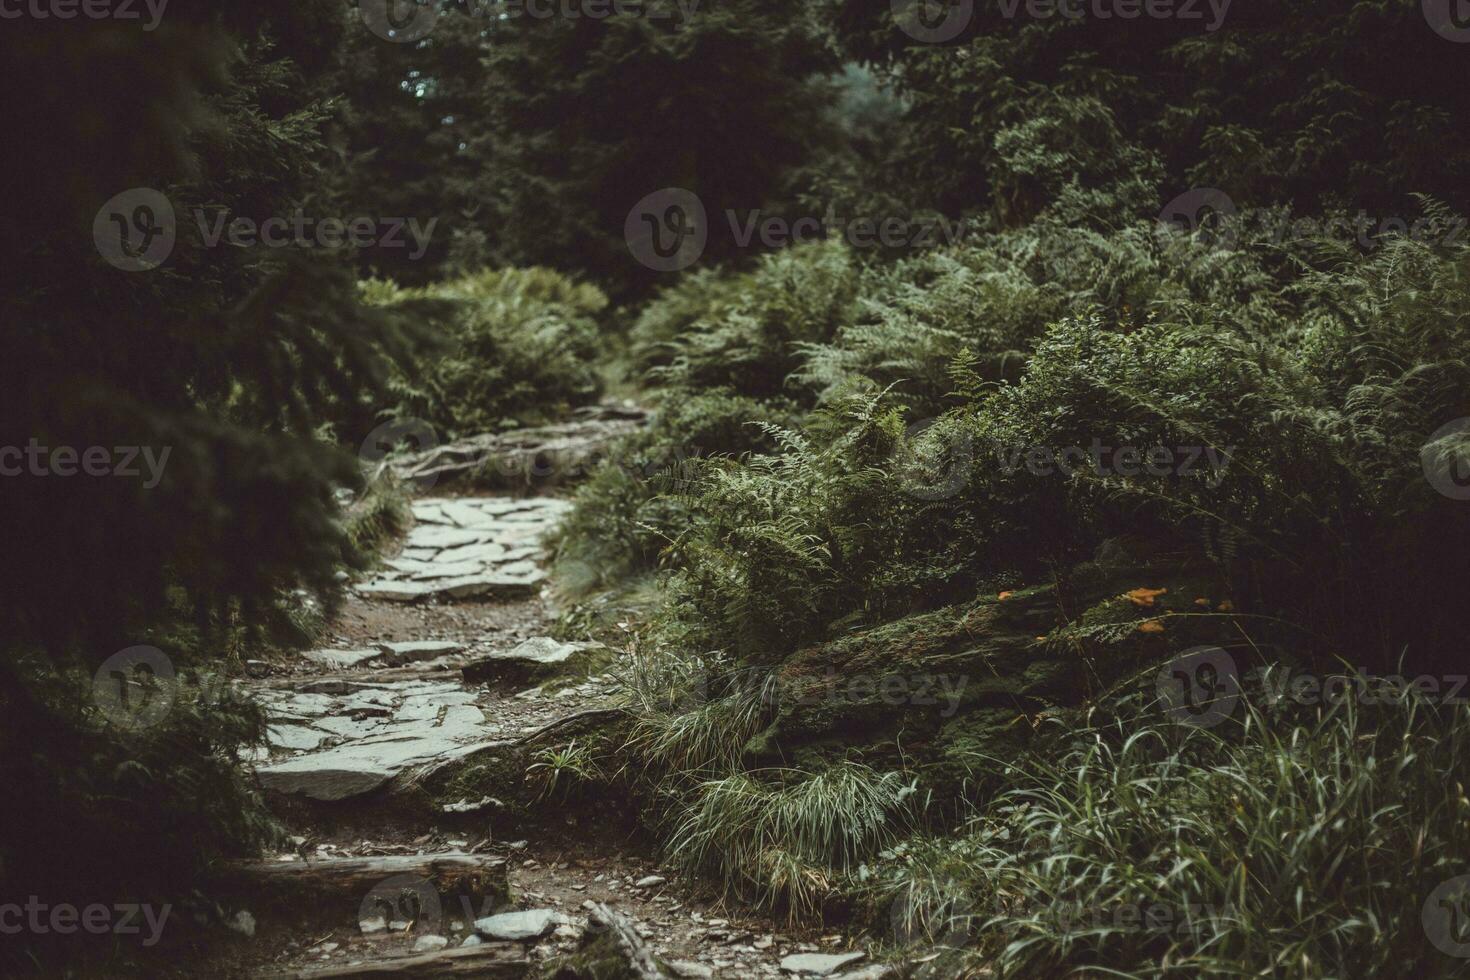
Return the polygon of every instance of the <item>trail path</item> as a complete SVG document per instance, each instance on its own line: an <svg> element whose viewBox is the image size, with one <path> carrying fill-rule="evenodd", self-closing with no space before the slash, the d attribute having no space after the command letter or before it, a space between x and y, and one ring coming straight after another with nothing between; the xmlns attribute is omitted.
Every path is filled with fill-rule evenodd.
<svg viewBox="0 0 1470 980"><path fill-rule="evenodd" d="M816 954L806 964L823 969L848 949L842 936L790 933L764 917L719 906L709 886L684 881L657 864L612 800L538 807L532 820L504 800L470 793L424 808L423 774L501 757L522 768L533 746L564 744L582 721L614 709L619 673L612 651L551 640L552 609L541 540L570 505L555 497L438 496L413 502L414 526L380 573L358 585L331 630L331 646L275 666L270 674L244 683L270 712L272 750L257 760L259 781L294 836L295 852L270 856L258 866L262 880L312 879L313 886L279 900L255 887L239 905L255 928L245 976L524 976L536 962L577 949L595 902L621 913L675 976L737 978L782 975L782 957ZM494 924L524 927L522 940L501 941L486 932L484 918L500 907L539 914ZM858 958L830 975L873 977L887 975ZM302 894L312 895L312 916L284 912Z"/></svg>

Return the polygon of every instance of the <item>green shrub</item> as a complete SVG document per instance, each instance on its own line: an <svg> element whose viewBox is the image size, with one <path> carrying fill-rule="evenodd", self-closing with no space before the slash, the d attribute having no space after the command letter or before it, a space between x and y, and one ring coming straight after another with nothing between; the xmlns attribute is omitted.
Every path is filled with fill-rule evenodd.
<svg viewBox="0 0 1470 980"><path fill-rule="evenodd" d="M799 346L829 339L851 315L859 274L851 251L839 243L822 241L800 245L761 257L753 270L723 278L705 273L657 297L635 324L632 333L635 353L644 359L663 361L650 371L651 378L667 386L681 388L729 388L739 393L767 399L787 390L788 377L797 367Z"/></svg>
<svg viewBox="0 0 1470 980"><path fill-rule="evenodd" d="M427 420L442 432L467 434L551 421L572 407L596 401L601 387L594 363L600 355L599 320L608 303L600 290L544 268L490 270L426 287L403 289L390 281L372 280L362 284L363 297L371 305L423 317L436 328L438 350L400 367L394 388L399 399L393 414Z"/></svg>
<svg viewBox="0 0 1470 980"><path fill-rule="evenodd" d="M575 594L611 585L624 577L654 568L660 551L670 543L689 519L692 469L696 460L707 457L737 457L746 453L770 451L776 446L763 425L790 421L791 409L783 402L763 403L723 388L665 398L646 428L621 440L574 495L575 509L565 519L557 539L556 569L560 583Z"/></svg>
<svg viewBox="0 0 1470 980"><path fill-rule="evenodd" d="M919 841L882 870L878 892L896 905L895 922L919 924L914 933L979 944L999 976L1023 977L1103 970L1118 976L1459 976L1460 962L1430 946L1421 914L1435 886L1464 872L1469 853L1464 832L1470 814L1458 763L1470 739L1470 710L1426 702L1412 688L1402 699L1365 708L1348 698L1313 712L1245 703L1244 722L1211 730L1137 718L1077 733L1074 751L1054 760L1036 759L1005 770L1014 787L983 805L961 833L949 840ZM1005 768L1008 760L978 760Z"/></svg>
<svg viewBox="0 0 1470 980"><path fill-rule="evenodd" d="M904 825L906 801L915 788L896 773L881 773L849 761L812 774L788 770L741 773L705 782L697 789L667 847L682 866L720 879L731 894L784 906L793 920L816 912L835 882L885 846Z"/></svg>

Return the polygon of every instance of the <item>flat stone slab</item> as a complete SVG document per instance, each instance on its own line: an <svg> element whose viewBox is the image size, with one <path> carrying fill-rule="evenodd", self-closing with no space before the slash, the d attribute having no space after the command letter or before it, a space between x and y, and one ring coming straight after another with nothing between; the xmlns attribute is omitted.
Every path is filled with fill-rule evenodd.
<svg viewBox="0 0 1470 980"><path fill-rule="evenodd" d="M382 657L382 651L378 649L345 650L321 649L303 652L302 657L310 662L322 667L333 670L352 669Z"/></svg>
<svg viewBox="0 0 1470 980"><path fill-rule="evenodd" d="M867 953L859 951L843 954L798 953L785 956L780 963L780 969L785 972L801 975L816 976L829 976L844 968L865 958Z"/></svg>
<svg viewBox="0 0 1470 980"><path fill-rule="evenodd" d="M462 652L465 648L464 644L455 641L430 640L424 641L391 642L379 644L379 648L388 658L396 663L403 663L433 659Z"/></svg>
<svg viewBox="0 0 1470 980"><path fill-rule="evenodd" d="M506 941L529 941L544 938L567 919L564 915L551 908L526 911L504 913L476 920L473 925L477 933L488 938Z"/></svg>
<svg viewBox="0 0 1470 980"><path fill-rule="evenodd" d="M266 790L328 802L344 800L378 790L399 774L420 765L461 757L491 744L489 739L474 740L474 735L457 725L445 734L437 733L433 725L409 725L332 748L259 767L256 774Z"/></svg>
<svg viewBox="0 0 1470 980"><path fill-rule="evenodd" d="M416 601L435 594L437 588L427 583L408 581L398 581L387 579L378 579L357 585L355 591L365 597L389 601L408 602Z"/></svg>
<svg viewBox="0 0 1470 980"><path fill-rule="evenodd" d="M496 652L465 665L462 672L465 682L472 684L487 683L521 687L547 679L571 670L587 659L588 652L606 649L599 644L562 642L550 637L533 637L508 650Z"/></svg>
<svg viewBox="0 0 1470 980"><path fill-rule="evenodd" d="M276 748L298 751L306 751L318 748L329 736L325 733L306 726L288 725L268 726L267 733L269 744Z"/></svg>

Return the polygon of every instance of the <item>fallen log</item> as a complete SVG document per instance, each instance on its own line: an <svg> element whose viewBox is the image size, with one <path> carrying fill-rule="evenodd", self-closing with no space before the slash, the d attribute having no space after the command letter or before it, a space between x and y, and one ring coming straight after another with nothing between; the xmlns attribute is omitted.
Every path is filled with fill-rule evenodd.
<svg viewBox="0 0 1470 980"><path fill-rule="evenodd" d="M327 980L331 978L358 978L364 980L375 978L436 978L477 977L489 980L520 980L526 976L531 964L517 944L483 944L478 946L449 949L431 953L281 972L277 971L258 974L259 980Z"/></svg>
<svg viewBox="0 0 1470 980"><path fill-rule="evenodd" d="M216 872L212 892L255 910L257 917L306 919L339 926L358 926L365 920L375 919L413 921L434 931L450 916L469 917L489 914L510 904L507 865L503 858L457 853L331 858L306 861L235 861Z"/></svg>

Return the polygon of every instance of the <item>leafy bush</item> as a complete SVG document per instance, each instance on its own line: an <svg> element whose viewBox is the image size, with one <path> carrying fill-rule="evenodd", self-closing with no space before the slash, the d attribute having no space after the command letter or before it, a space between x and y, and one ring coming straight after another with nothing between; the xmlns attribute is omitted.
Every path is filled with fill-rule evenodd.
<svg viewBox="0 0 1470 980"><path fill-rule="evenodd" d="M657 298L634 325L632 334L635 356L661 362L650 371L652 378L672 388L729 388L739 393L767 399L785 392L788 377L797 366L799 345L827 340L850 317L859 274L851 251L839 243L822 241L800 245L762 257L750 272L732 274L727 280L705 273Z"/></svg>
<svg viewBox="0 0 1470 980"><path fill-rule="evenodd" d="M1024 977L1103 969L1117 976L1456 976L1458 964L1428 944L1421 912L1435 886L1462 873L1469 857L1463 832L1470 811L1457 763L1470 737L1470 710L1429 703L1411 688L1401 699L1364 708L1348 697L1317 712L1245 702L1244 722L1215 729L1193 728L1136 717L1079 733L1073 751L1054 760L1034 759L1006 771L1014 787L982 806L961 834L949 840L916 841L906 860L891 861L881 872L881 898L898 902L895 921L916 924L910 934L978 944L1000 976ZM1009 760L979 760L1006 768Z"/></svg>
<svg viewBox="0 0 1470 980"><path fill-rule="evenodd" d="M890 841L904 822L905 802L915 789L897 773L880 773L856 763L842 763L816 773L789 771L738 773L703 783L685 810L683 820L670 839L668 849L684 867L720 878L731 893L784 905L793 920L816 911L834 883Z"/></svg>
<svg viewBox="0 0 1470 980"><path fill-rule="evenodd" d="M693 490L690 481L696 460L708 457L733 457L775 448L766 426L790 421L792 411L784 402L763 403L721 388L665 398L646 428L621 440L574 495L575 508L563 522L557 539L556 568L560 583L577 594L653 568L660 553L687 522Z"/></svg>
<svg viewBox="0 0 1470 980"><path fill-rule="evenodd" d="M594 364L600 353L598 317L608 304L601 290L543 268L489 270L425 287L401 288L391 281L369 280L362 285L363 296L369 304L423 317L437 330L439 351L401 366L394 387L398 400L393 414L427 420L443 432L472 434L518 424L534 424L554 419L571 407L595 401L601 389Z"/></svg>

